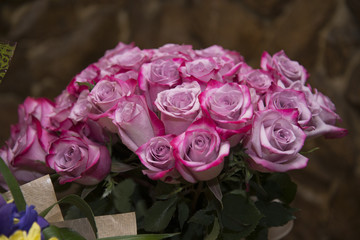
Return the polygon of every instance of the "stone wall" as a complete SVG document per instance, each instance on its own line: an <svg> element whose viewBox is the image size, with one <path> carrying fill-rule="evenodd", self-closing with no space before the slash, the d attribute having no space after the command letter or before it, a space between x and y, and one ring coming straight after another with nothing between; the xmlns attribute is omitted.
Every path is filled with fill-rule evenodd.
<svg viewBox="0 0 360 240"><path fill-rule="evenodd" d="M340 125L348 129L350 134L345 138L336 140L315 139L308 144L307 149L318 145L320 149L310 155L310 162L306 169L292 172L293 179L298 183L298 194L294 204L299 210L295 226L288 239L357 239L360 234L360 221L357 215L360 211L360 98L360 15L360 0L225 0L221 1L213 0L90 0L86 1L44 0L23 1L17 0L3 0L0 4L0 40L16 41L18 45L9 72L0 87L0 140L1 146L9 135L10 124L17 122L17 105L28 96L53 98L58 95L74 75L103 55L105 50L113 47L120 41L127 43L133 42L141 48L155 48L169 42L191 44L196 48L204 48L217 43L228 49L239 51L253 67L258 67L261 54L265 50L272 54L283 48L290 58L298 60L311 74L309 82L333 100L343 121Z"/></svg>

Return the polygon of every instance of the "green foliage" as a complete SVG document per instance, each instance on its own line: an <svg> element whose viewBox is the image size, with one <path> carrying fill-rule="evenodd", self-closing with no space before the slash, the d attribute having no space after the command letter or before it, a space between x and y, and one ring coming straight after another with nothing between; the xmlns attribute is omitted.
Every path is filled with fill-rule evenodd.
<svg viewBox="0 0 360 240"><path fill-rule="evenodd" d="M136 186L134 182L130 179L126 179L118 184L117 185L114 189L113 193L114 199L114 205L117 210L122 213L129 212L132 210L131 197L134 192Z"/></svg>
<svg viewBox="0 0 360 240"><path fill-rule="evenodd" d="M98 240L159 240L167 238L173 237L179 234L180 233L166 233L162 234L143 234L128 236L111 237L105 238L101 238Z"/></svg>
<svg viewBox="0 0 360 240"><path fill-rule="evenodd" d="M59 228L55 226L50 226L46 228L45 228L42 232L46 240L50 239L51 237L55 237L59 239L60 240L84 240L86 239L76 232L73 231L67 228Z"/></svg>
<svg viewBox="0 0 360 240"><path fill-rule="evenodd" d="M262 217L262 215L256 207L254 202L242 195L238 194L226 194L223 199L224 209L223 209L221 217L224 228L223 235L224 233L224 239L239 239L248 236L256 227Z"/></svg>
<svg viewBox="0 0 360 240"><path fill-rule="evenodd" d="M67 196L66 196L40 213L39 215L43 217L45 217L51 210L54 206L58 204L65 203L73 205L80 209L85 216L88 220L93 230L95 235L97 236L97 229L95 221L93 212L89 205L80 197L76 195L72 194Z"/></svg>
<svg viewBox="0 0 360 240"><path fill-rule="evenodd" d="M26 208L26 203L24 197L22 193L19 185L15 178L12 174L10 170L6 164L5 164L4 160L0 157L0 172L3 176L5 181L9 188L14 200L16 206L19 212L20 211L24 211Z"/></svg>
<svg viewBox="0 0 360 240"><path fill-rule="evenodd" d="M13 57L16 46L17 43L5 42L0 42L0 84L4 78L7 71L9 67L12 57Z"/></svg>
<svg viewBox="0 0 360 240"><path fill-rule="evenodd" d="M151 232L159 232L165 229L168 225L176 209L176 203L177 199L174 197L167 200L161 201L156 201L145 214L144 225L145 230Z"/></svg>

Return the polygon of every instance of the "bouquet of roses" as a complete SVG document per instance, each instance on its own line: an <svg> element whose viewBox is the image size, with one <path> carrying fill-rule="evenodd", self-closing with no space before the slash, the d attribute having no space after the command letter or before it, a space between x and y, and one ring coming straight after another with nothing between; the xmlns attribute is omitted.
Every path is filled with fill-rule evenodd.
<svg viewBox="0 0 360 240"><path fill-rule="evenodd" d="M104 56L75 76L53 103L50 99L28 97L18 109L19 122L11 127L11 137L0 151L0 155L20 182L27 182L46 174L55 174L60 184L78 183L84 186L81 196L102 214L107 213L136 211L138 232L182 232L175 238L188 239L265 239L271 235L271 229L285 225L294 218L294 210L289 205L295 196L296 186L285 172L306 167L308 159L301 151L306 139L319 136L330 138L344 137L347 131L334 125L341 118L336 114L334 105L329 98L307 84L308 73L299 63L288 58L282 50L272 56L266 52L261 56L260 69L251 68L239 53L214 46L200 50L193 50L191 45L167 44L157 49L140 49L132 44L119 43L115 48L106 52ZM70 208L69 215L73 217L77 213Z"/></svg>

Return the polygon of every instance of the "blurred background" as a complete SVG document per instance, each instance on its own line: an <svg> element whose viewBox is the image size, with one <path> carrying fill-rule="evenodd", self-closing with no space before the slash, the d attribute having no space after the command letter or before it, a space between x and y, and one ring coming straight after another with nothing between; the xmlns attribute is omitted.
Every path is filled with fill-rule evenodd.
<svg viewBox="0 0 360 240"><path fill-rule="evenodd" d="M332 99L343 121L337 125L349 129L349 135L343 139L327 140L321 138L312 140L307 143L306 150L316 146L321 148L310 155L308 168L291 172L292 179L298 184L298 193L293 206L299 209L293 230L285 239L359 239L360 232L360 136L360 0L354 0L203 0L71 0L35 0L31 1L11 0L1 0L0 5L0 40L17 41L17 48L9 70L0 87L0 146L10 135L10 124L17 122L17 106L28 96L53 98L59 95L72 78L88 65L102 56L106 50L115 47L119 41L126 43L134 42L139 48L157 48L167 43L190 44L196 49L205 48L215 44L240 52L251 66L255 68L259 67L262 51L267 51L271 54L283 49L291 59L299 61L311 74L309 83Z"/></svg>

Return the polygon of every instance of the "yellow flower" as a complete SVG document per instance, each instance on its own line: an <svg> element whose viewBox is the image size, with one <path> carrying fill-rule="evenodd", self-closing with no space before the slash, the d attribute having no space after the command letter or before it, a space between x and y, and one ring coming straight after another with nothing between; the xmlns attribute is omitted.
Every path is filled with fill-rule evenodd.
<svg viewBox="0 0 360 240"><path fill-rule="evenodd" d="M27 231L18 230L11 235L10 238L5 237L7 236L2 235L0 236L0 240L41 240L41 229L37 222L34 222L28 233L25 232ZM48 240L59 240L55 237L53 237Z"/></svg>

